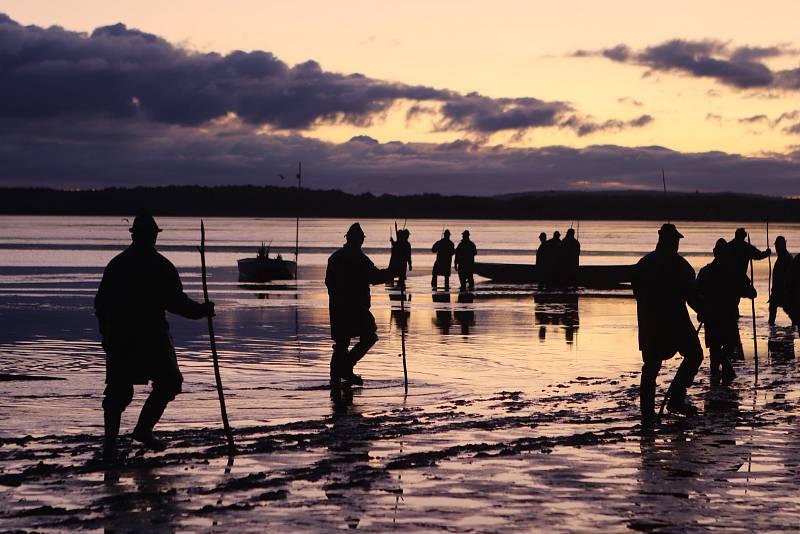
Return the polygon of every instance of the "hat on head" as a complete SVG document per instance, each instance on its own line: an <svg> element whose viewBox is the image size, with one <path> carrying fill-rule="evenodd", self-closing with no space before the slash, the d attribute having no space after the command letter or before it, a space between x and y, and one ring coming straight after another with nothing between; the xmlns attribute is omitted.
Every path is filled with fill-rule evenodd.
<svg viewBox="0 0 800 534"><path fill-rule="evenodd" d="M151 234L158 233L162 231L158 226L152 216L148 214L140 214L135 217L133 224L129 229L130 233L147 234Z"/></svg>
<svg viewBox="0 0 800 534"><path fill-rule="evenodd" d="M449 229L445 229L443 233L444 235L449 236L450 234L450 233Z"/></svg>
<svg viewBox="0 0 800 534"><path fill-rule="evenodd" d="M747 233L745 229L743 228L737 228L735 232L735 236L738 237L742 237L742 238L746 237Z"/></svg>
<svg viewBox="0 0 800 534"><path fill-rule="evenodd" d="M366 237L359 223L353 223L349 228L345 236L348 237Z"/></svg>
<svg viewBox="0 0 800 534"><path fill-rule="evenodd" d="M462 232L462 236L467 237L469 237L470 233L469 230L465 230Z"/></svg>
<svg viewBox="0 0 800 534"><path fill-rule="evenodd" d="M658 232L659 236L664 237L672 237L680 239L684 237L677 229L675 225L671 223L666 223L661 226Z"/></svg>
<svg viewBox="0 0 800 534"><path fill-rule="evenodd" d="M716 242L713 251L715 255L716 255L721 253L727 249L727 241L723 238L719 238Z"/></svg>

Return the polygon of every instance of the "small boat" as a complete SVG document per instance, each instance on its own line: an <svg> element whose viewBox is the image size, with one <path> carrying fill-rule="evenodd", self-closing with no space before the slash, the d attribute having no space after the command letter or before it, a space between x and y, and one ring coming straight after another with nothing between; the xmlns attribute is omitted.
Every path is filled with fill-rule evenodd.
<svg viewBox="0 0 800 534"><path fill-rule="evenodd" d="M296 262L283 259L280 254L273 258L269 257L269 247L262 243L258 249L257 256L238 260L239 280L242 281L259 282L275 280L290 280L295 278L296 274Z"/></svg>
<svg viewBox="0 0 800 534"><path fill-rule="evenodd" d="M628 286L632 279L633 265L591 265L589 266L579 266L576 283L579 287L596 288L614 288ZM542 282L542 277L538 272L535 265L523 264L508 264L476 262L474 266L474 274L487 278L494 282L512 284L532 284Z"/></svg>

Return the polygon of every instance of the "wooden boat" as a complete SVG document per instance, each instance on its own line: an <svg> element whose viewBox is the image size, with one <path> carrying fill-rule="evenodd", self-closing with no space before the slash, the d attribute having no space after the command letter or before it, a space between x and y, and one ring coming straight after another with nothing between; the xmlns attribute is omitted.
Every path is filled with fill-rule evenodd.
<svg viewBox="0 0 800 534"><path fill-rule="evenodd" d="M273 258L269 258L269 248L262 243L258 250L257 256L238 260L239 280L242 281L259 282L275 280L290 280L295 278L296 274L296 264L294 261L284 260L280 254Z"/></svg>
<svg viewBox="0 0 800 534"><path fill-rule="evenodd" d="M579 287L602 288L611 288L624 286L630 284L634 265L589 265L579 267L576 282ZM514 284L533 284L543 281L535 265L521 264L508 264L476 262L474 269L475 274L499 283Z"/></svg>

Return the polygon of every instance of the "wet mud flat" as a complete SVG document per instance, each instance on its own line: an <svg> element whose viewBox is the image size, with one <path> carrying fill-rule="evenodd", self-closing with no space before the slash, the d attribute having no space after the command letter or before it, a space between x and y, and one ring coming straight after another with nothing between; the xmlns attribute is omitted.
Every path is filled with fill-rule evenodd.
<svg viewBox="0 0 800 534"><path fill-rule="evenodd" d="M795 530L800 521L800 421L796 420L800 387L795 360L763 362L758 385L746 378L747 366L740 363L740 377L733 388L710 388L704 375L694 389L703 410L701 417L686 419L667 416L653 432L640 429L637 419L635 372L621 378L616 386L598 395L584 391L597 379L582 377L552 386L535 399L515 390L464 398L422 408L408 404L374 412L361 412L358 399L370 389L331 392L329 415L293 423L236 427L237 455L230 459L220 429L200 428L160 432L170 447L163 453L143 452L127 440L121 443L126 458L111 468L99 459L99 435L89 434L3 437L0 448L0 524L4 530L55 530L110 529L126 531L256 530L263 529L322 531L336 529L481 532L516 531L537 528L559 531L607 529L664 532L715 530Z"/></svg>

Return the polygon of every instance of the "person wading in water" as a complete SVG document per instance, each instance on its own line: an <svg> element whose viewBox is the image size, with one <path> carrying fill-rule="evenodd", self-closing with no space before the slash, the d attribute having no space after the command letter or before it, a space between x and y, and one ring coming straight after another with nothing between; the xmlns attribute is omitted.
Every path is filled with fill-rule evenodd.
<svg viewBox="0 0 800 534"><path fill-rule="evenodd" d="M449 280L451 272L451 268L452 258L455 251L455 247L450 237L450 233L449 229L445 229L443 233L443 237L433 245L431 251L436 254L436 259L432 270L431 287L436 289L438 276L444 276L444 287L449 289L450 285Z"/></svg>
<svg viewBox="0 0 800 534"><path fill-rule="evenodd" d="M640 406L643 426L651 426L656 422L655 405L656 379L663 361L679 353L684 357L670 387L668 408L671 412L692 416L698 411L686 398L687 388L691 385L703 359L703 352L696 332L686 308L687 303L696 311L701 311L701 301L697 290L694 270L686 260L678 254L679 242L682 236L673 224L664 224L659 231L658 243L655 250L642 258L635 266L633 276L633 287L636 300L639 332L639 345L643 361L640 385Z"/></svg>
<svg viewBox="0 0 800 534"><path fill-rule="evenodd" d="M386 282L389 278L389 271L378 269L361 249L365 238L365 234L358 223L353 223L346 233L346 243L329 257L326 271L325 284L328 290L331 336L334 342L330 368L331 387L339 386L343 382L347 385L362 385L363 381L359 375L354 374L354 367L378 340L376 322L370 310L371 304L370 286ZM355 336L360 340L350 349L350 343Z"/></svg>
<svg viewBox="0 0 800 534"><path fill-rule="evenodd" d="M734 268L730 259L726 241L720 237L713 250L714 260L699 271L697 279L697 284L704 303L704 312L702 317L705 327L705 344L710 351L712 383L721 380L727 384L732 382L736 375L731 362L731 357L740 344L738 325L738 303L741 297L756 298L756 293L747 277Z"/></svg>
<svg viewBox="0 0 800 534"><path fill-rule="evenodd" d="M121 415L133 399L134 385L152 383L152 389L140 413L132 438L153 450L164 450L164 444L153 436L152 431L168 404L181 392L183 377L179 369L165 314L165 310L190 319L200 319L214 315L214 303L197 303L184 293L180 278L175 266L155 249L159 228L151 215L138 215L130 229L132 244L124 251L111 260L105 269L95 300L95 309L106 357L106 387L103 400L105 435L104 456L111 461L116 457L116 442L119 431Z"/></svg>

